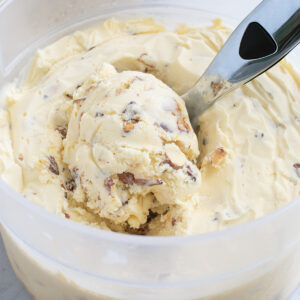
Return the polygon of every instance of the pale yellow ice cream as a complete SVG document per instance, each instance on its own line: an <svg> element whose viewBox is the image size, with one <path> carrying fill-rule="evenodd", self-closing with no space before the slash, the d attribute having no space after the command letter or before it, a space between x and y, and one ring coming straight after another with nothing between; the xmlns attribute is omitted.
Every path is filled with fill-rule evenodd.
<svg viewBox="0 0 300 300"><path fill-rule="evenodd" d="M115 231L154 235L172 235L208 232L251 220L264 215L292 200L300 194L300 80L290 65L283 61L250 83L226 96L201 116L198 143L190 125L184 105L179 96L192 87L221 47L231 31L216 20L212 25L196 28L181 26L172 33L149 19L123 22L109 20L99 26L67 36L42 50L38 51L27 74L18 87L9 88L5 93L5 105L1 111L0 132L0 170L2 178L30 200L57 214L84 224Z"/></svg>
<svg viewBox="0 0 300 300"><path fill-rule="evenodd" d="M120 225L126 232L137 228L140 232L148 230L143 227L151 218L158 214L172 214L174 229L181 223L181 231L183 226L183 218L178 219L174 214L179 216L184 215L183 209L192 207L191 202L197 203L197 193L199 189L200 173L195 163L199 153L196 136L191 128L186 110L182 99L166 85L150 74L145 74L140 72L126 71L119 73L110 65L104 64L99 70L79 88L72 95L74 105L70 119L64 145L63 160L71 172L72 192L72 200L83 204L88 210L111 222L115 225Z"/></svg>

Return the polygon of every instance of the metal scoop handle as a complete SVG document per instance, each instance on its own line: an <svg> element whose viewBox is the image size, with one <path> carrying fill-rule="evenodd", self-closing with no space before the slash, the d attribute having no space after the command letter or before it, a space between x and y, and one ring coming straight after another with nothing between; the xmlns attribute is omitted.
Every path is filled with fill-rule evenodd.
<svg viewBox="0 0 300 300"><path fill-rule="evenodd" d="M192 124L195 128L199 115L214 103L216 99L235 88L251 80L268 69L283 58L287 54L300 42L300 0L264 0L244 19L231 35L195 86L183 96L185 100Z"/></svg>

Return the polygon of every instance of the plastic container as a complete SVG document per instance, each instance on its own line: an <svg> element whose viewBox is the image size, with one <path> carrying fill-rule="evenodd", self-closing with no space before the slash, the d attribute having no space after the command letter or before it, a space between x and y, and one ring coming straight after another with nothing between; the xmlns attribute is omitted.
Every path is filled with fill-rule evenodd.
<svg viewBox="0 0 300 300"><path fill-rule="evenodd" d="M95 299L164 299L222 299L239 300L250 299L277 300L286 299L300 280L300 198L296 199L278 210L260 219L222 231L200 235L181 237L154 237L132 236L102 231L69 221L52 214L30 202L0 181L0 220L4 242L13 268L31 294L38 299L72 300ZM149 1L129 0L125 1L69 0L60 1L56 0L3 1L0 5L0 85L13 79L24 65L34 50L69 32L100 22L111 16L122 18L151 14L167 23L183 22L193 25L207 23L210 19L222 16L229 25L236 25L259 1L225 1L221 0L199 1ZM294 52L294 62L299 58L299 53Z"/></svg>

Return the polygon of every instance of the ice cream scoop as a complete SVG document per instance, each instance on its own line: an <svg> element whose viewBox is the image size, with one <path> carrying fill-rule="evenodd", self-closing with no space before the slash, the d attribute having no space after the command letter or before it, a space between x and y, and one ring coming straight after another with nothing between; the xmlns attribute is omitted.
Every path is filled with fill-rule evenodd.
<svg viewBox="0 0 300 300"><path fill-rule="evenodd" d="M267 70L289 53L300 42L300 4L299 0L264 0L244 19L231 35L199 80L188 92L183 95L193 128L196 128L198 124L198 117L218 99L223 95L236 88L248 82Z"/></svg>

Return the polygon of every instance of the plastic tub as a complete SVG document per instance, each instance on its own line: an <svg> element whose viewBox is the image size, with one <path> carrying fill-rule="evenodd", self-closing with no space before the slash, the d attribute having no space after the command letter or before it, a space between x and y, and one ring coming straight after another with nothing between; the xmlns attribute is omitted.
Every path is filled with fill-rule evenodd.
<svg viewBox="0 0 300 300"><path fill-rule="evenodd" d="M94 299L164 299L231 299L243 300L248 299L286 299L300 280L300 197L278 210L260 219L222 231L200 235L181 237L153 237L131 236L99 230L69 221L52 214L30 202L0 181L0 218L4 242L13 268L31 294L37 299L73 300ZM100 22L110 16L125 18L143 14L152 15L169 23L184 22L193 25L205 23L215 17L223 16L228 25L236 25L259 1L248 1L246 5L240 1L224 1L220 0L200 1L141 1L137 0L119 1L103 1L91 0L79 1L15 0L1 2L0 7L0 84L2 85L16 76L34 50L71 31ZM294 62L300 56L294 51Z"/></svg>

